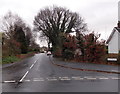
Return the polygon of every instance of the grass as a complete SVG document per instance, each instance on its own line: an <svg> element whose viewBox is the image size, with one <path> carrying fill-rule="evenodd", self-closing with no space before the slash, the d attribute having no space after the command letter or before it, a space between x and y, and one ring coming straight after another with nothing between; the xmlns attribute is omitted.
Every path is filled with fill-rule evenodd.
<svg viewBox="0 0 120 94"><path fill-rule="evenodd" d="M27 58L33 56L34 53L32 52L30 52L26 54L19 54L15 56L9 56L2 58L2 63L0 61L0 64L6 64L13 63L21 60L25 58Z"/></svg>
<svg viewBox="0 0 120 94"><path fill-rule="evenodd" d="M20 59L14 56L9 56L5 58L2 58L2 64L7 64L15 62L20 60Z"/></svg>

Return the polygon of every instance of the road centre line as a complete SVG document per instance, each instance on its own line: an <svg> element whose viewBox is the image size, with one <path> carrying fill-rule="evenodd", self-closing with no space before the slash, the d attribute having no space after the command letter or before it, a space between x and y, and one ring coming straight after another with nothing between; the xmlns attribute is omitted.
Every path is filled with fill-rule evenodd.
<svg viewBox="0 0 120 94"><path fill-rule="evenodd" d="M38 60L38 59L33 63L35 64Z"/></svg>
<svg viewBox="0 0 120 94"><path fill-rule="evenodd" d="M35 64L32 64L30 68L31 70L32 68Z"/></svg>
<svg viewBox="0 0 120 94"><path fill-rule="evenodd" d="M19 82L22 82L25 77L26 77L29 72L30 71L27 71L24 76L23 76Z"/></svg>
<svg viewBox="0 0 120 94"><path fill-rule="evenodd" d="M20 80L19 82L22 82L29 72L28 70ZM31 65L30 69L34 66L38 59Z"/></svg>

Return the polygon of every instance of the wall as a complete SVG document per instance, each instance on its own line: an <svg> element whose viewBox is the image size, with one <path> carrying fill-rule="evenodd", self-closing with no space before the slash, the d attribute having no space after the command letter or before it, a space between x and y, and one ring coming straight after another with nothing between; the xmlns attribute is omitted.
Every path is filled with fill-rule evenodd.
<svg viewBox="0 0 120 94"><path fill-rule="evenodd" d="M111 40L108 45L108 53L118 54L116 53L120 52L118 50L119 47L118 46L118 31L115 31L115 32Z"/></svg>
<svg viewBox="0 0 120 94"><path fill-rule="evenodd" d="M120 34L119 32L118 38L118 42L119 52L120 50Z"/></svg>

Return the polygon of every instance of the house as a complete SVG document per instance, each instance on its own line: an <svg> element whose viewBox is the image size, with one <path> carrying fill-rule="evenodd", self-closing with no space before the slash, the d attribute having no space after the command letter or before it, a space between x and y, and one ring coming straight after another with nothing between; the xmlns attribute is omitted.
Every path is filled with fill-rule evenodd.
<svg viewBox="0 0 120 94"><path fill-rule="evenodd" d="M113 28L113 30L108 39L106 43L108 44L108 56L107 60L110 61L117 61L118 53L120 53L120 20L118 23L118 26Z"/></svg>
<svg viewBox="0 0 120 94"><path fill-rule="evenodd" d="M118 27L114 27L114 28L108 39L106 43L108 44L108 53L111 54L118 54L120 50L120 28L118 24Z"/></svg>
<svg viewBox="0 0 120 94"><path fill-rule="evenodd" d="M118 3L118 22L117 27L114 27L112 32L109 37L106 43L108 44L108 53L111 54L118 54L120 50L120 0Z"/></svg>
<svg viewBox="0 0 120 94"><path fill-rule="evenodd" d="M109 37L106 43L107 45L108 43L108 56L107 60L110 61L117 61L118 55L120 52L120 0L118 3L118 22L117 27L114 27L112 32Z"/></svg>

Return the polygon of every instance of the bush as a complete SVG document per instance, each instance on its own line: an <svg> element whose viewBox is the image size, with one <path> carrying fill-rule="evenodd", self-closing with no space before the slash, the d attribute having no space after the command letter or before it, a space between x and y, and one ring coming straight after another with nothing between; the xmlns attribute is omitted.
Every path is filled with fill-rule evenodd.
<svg viewBox="0 0 120 94"><path fill-rule="evenodd" d="M106 47L105 49L106 45L105 47L105 41L103 40L99 41L98 39L100 36L101 35L97 35L93 33L89 33L91 34L85 35L85 43L84 41L85 52L84 50L85 56L84 54L85 58L83 58L87 61L92 62L101 62L103 58L104 55L105 57L106 53Z"/></svg>
<svg viewBox="0 0 120 94"><path fill-rule="evenodd" d="M63 58L66 59L73 59L74 58L74 54L73 51L72 51L68 49L66 49L63 53Z"/></svg>
<svg viewBox="0 0 120 94"><path fill-rule="evenodd" d="M7 57L2 59L2 64L12 63L18 61L20 59L14 56L9 56Z"/></svg>
<svg viewBox="0 0 120 94"><path fill-rule="evenodd" d="M118 59L117 63L120 64L120 52L118 55Z"/></svg>

